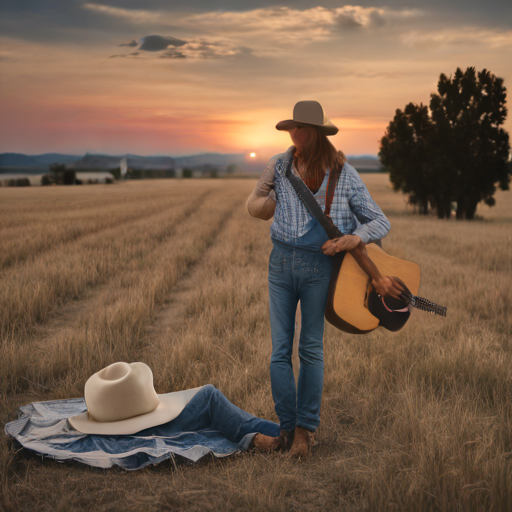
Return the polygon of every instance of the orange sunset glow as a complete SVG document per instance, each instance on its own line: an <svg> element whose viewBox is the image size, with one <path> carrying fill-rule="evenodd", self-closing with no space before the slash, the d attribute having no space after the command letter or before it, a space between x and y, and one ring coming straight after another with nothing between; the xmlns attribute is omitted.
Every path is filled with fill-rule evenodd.
<svg viewBox="0 0 512 512"><path fill-rule="evenodd" d="M398 107L403 109L408 102L427 103L441 73L452 74L457 66L489 69L508 83L512 77L509 55L512 48L512 28L492 2L485 8L459 1L449 5L443 2L423 3L412 9L407 2L365 2L363 6L332 2L287 2L285 6L264 2L221 2L214 11L206 2L195 1L179 4L160 1L135 2L28 2L24 9L15 2L7 3L0 13L0 152L83 154L87 151L111 154L182 155L204 152L255 153L256 160L288 148L290 137L274 128L278 121L291 118L294 103L309 98L320 101L330 119L340 128L332 142L349 155L376 154L382 134ZM511 131L512 125L509 118L504 128Z"/></svg>

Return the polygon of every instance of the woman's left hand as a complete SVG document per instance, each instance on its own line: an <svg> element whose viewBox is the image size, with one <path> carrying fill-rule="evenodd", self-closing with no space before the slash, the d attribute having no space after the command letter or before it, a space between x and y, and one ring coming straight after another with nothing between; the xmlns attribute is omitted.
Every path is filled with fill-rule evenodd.
<svg viewBox="0 0 512 512"><path fill-rule="evenodd" d="M362 241L360 237L356 235L345 235L345 236L327 241L322 247L322 252L325 254L330 256L342 251L349 251L353 249L359 245Z"/></svg>
<svg viewBox="0 0 512 512"><path fill-rule="evenodd" d="M383 297L392 297L408 303L411 293L403 281L397 277L391 276L383 276L377 280L372 280L372 284L377 294L381 295Z"/></svg>

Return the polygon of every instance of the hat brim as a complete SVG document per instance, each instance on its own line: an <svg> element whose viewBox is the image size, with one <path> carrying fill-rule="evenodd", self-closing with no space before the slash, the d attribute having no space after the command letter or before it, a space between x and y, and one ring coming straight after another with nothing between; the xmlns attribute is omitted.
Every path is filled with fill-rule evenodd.
<svg viewBox="0 0 512 512"><path fill-rule="evenodd" d="M368 309L372 315L379 319L379 325L390 331L395 332L402 328L410 317L410 310L405 302L391 297L382 297L374 291L371 291L368 298Z"/></svg>
<svg viewBox="0 0 512 512"><path fill-rule="evenodd" d="M284 120L277 123L276 128L277 130L288 131L294 128L298 125L305 125L314 127L320 130L324 134L328 136L337 134L339 130L336 126L329 121L324 125L317 125L308 123L300 122L293 120Z"/></svg>
<svg viewBox="0 0 512 512"><path fill-rule="evenodd" d="M156 409L148 413L118 421L108 422L99 422L91 418L87 412L68 418L70 425L80 432L87 434L110 435L127 435L134 434L144 429L163 424L175 419L182 411L188 403L203 386L197 388L158 395L160 402Z"/></svg>

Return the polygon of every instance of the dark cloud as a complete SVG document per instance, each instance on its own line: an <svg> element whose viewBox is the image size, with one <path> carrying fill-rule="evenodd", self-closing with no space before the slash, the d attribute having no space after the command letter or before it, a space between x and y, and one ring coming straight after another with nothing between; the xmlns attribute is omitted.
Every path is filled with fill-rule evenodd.
<svg viewBox="0 0 512 512"><path fill-rule="evenodd" d="M138 50L150 51L151 52L164 50L171 46L179 47L185 45L187 42L173 37L165 37L157 35L149 35L140 39L143 41Z"/></svg>
<svg viewBox="0 0 512 512"><path fill-rule="evenodd" d="M159 58L176 59L184 59L187 57L181 51L175 50L169 50L160 55Z"/></svg>
<svg viewBox="0 0 512 512"><path fill-rule="evenodd" d="M132 40L131 42L119 44L119 46L124 46L133 47L138 46L139 43L135 40Z"/></svg>
<svg viewBox="0 0 512 512"><path fill-rule="evenodd" d="M373 26L382 26L386 25L386 20L384 16L380 13L377 11L372 11L369 16L370 20L370 24Z"/></svg>
<svg viewBox="0 0 512 512"><path fill-rule="evenodd" d="M250 54L252 49L239 46L228 40L222 40L212 41L201 38L197 38L186 41L175 38L170 36L166 37L158 35L148 35L140 38L141 44L137 52L123 55L138 55L140 50L151 52L162 52L159 58L178 59L190 58L197 59L203 59L225 57L230 57L241 53ZM134 46L128 42L118 46ZM122 56L122 55L112 55L110 58Z"/></svg>
<svg viewBox="0 0 512 512"><path fill-rule="evenodd" d="M363 24L357 20L352 16L347 14L342 14L336 17L336 21L339 26L343 28L358 28L363 26Z"/></svg>
<svg viewBox="0 0 512 512"><path fill-rule="evenodd" d="M109 56L108 58L115 58L136 57L140 55L140 53L138 52L131 52L133 53L125 54L117 54Z"/></svg>

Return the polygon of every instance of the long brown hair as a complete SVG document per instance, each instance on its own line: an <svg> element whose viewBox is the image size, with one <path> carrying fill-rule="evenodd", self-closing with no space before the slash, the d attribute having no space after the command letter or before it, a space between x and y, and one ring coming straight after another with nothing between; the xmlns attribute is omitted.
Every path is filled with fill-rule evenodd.
<svg viewBox="0 0 512 512"><path fill-rule="evenodd" d="M298 171L299 167L305 171L300 173L303 180L310 190L316 192L319 188L325 176L326 169L332 170L338 165L343 166L346 161L346 157L342 151L338 151L326 136L318 129L312 126L299 125L297 128L303 130L308 130L310 134L308 142L303 146L295 150L295 164Z"/></svg>

